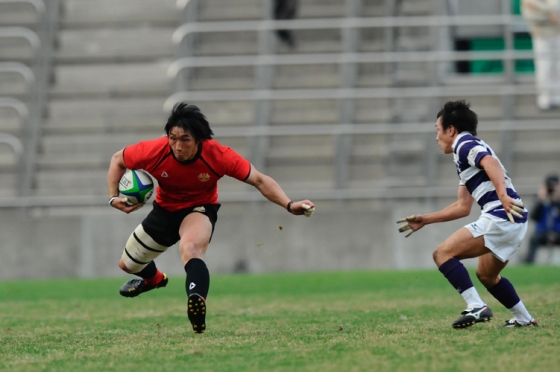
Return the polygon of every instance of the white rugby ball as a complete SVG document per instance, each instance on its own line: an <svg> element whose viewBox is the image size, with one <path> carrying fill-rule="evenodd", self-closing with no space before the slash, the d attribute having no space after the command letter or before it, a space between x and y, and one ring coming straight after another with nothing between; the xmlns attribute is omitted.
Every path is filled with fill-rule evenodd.
<svg viewBox="0 0 560 372"><path fill-rule="evenodd" d="M131 205L146 203L153 194L154 186L153 180L147 172L140 170L127 170L125 174L121 178L119 184L120 197L127 197L127 203Z"/></svg>

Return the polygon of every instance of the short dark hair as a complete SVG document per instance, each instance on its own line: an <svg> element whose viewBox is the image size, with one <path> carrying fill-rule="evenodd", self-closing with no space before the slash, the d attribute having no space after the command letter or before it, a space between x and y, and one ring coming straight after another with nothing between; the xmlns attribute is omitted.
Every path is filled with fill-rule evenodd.
<svg viewBox="0 0 560 372"><path fill-rule="evenodd" d="M169 135L170 130L175 127L182 128L185 132L189 132L196 141L199 141L212 138L213 133L206 118L197 106L184 102L180 102L175 105L170 116L169 117L164 129L167 135Z"/></svg>
<svg viewBox="0 0 560 372"><path fill-rule="evenodd" d="M437 113L437 118L441 118L442 129L445 130L451 126L456 128L458 133L466 131L475 136L477 135L477 131L478 119L476 113L470 109L470 105L463 100L451 101L446 102L441 110Z"/></svg>

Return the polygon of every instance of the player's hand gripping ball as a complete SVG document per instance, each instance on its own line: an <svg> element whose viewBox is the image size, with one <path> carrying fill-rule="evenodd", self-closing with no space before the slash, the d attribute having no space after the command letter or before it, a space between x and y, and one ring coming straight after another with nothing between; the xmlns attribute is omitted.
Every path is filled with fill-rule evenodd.
<svg viewBox="0 0 560 372"><path fill-rule="evenodd" d="M119 192L121 197L126 198L126 203L130 205L143 204L152 196L154 188L154 184L152 179L149 174L141 170L127 170L125 174L121 178L119 184Z"/></svg>

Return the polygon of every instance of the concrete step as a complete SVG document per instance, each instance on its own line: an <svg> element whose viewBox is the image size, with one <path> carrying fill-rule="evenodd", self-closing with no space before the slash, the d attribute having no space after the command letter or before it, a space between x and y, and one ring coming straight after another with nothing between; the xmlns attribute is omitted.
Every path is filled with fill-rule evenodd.
<svg viewBox="0 0 560 372"><path fill-rule="evenodd" d="M305 1L300 1L298 11L298 18L336 18L345 16L345 0L307 0Z"/></svg>
<svg viewBox="0 0 560 372"><path fill-rule="evenodd" d="M16 154L11 147L1 142L0 143L0 169L5 170L16 170L18 166L18 158Z"/></svg>
<svg viewBox="0 0 560 372"><path fill-rule="evenodd" d="M253 89L256 87L254 75L255 75L255 68L252 66L238 66L234 67L203 67L191 69L191 76L189 80L189 90L216 90L239 89Z"/></svg>
<svg viewBox="0 0 560 372"><path fill-rule="evenodd" d="M299 162L314 160L325 163L331 163L335 156L335 137L328 135L319 135L315 136L283 136L271 137L267 157L268 161L276 161L279 163L286 161L296 160Z"/></svg>
<svg viewBox="0 0 560 372"><path fill-rule="evenodd" d="M297 100L273 101L270 116L270 120L272 124L289 124L293 123L308 124L319 123L323 124L338 123L339 121L337 105L335 100L322 99L312 100L303 100Z"/></svg>
<svg viewBox="0 0 560 372"><path fill-rule="evenodd" d="M171 37L176 27L155 27L144 25L139 27L129 28L75 29L63 30L59 31L59 47L56 51L55 56L56 61L63 64L74 63L117 62L144 60L154 60L162 58L173 58L175 54L175 48L172 42Z"/></svg>
<svg viewBox="0 0 560 372"><path fill-rule="evenodd" d="M131 95L140 96L144 95L159 96L169 95L169 88L166 73L171 60L163 60L156 62L116 64L55 65L55 77L56 81L50 92L52 98L61 97L94 96L107 97Z"/></svg>
<svg viewBox="0 0 560 372"><path fill-rule="evenodd" d="M39 171L67 171L74 170L83 171L88 169L91 170L106 170L108 169L112 153L90 153L86 154L66 153L61 154L42 154L37 160L36 166Z"/></svg>
<svg viewBox="0 0 560 372"><path fill-rule="evenodd" d="M207 0L203 1L199 1L199 6L198 21L203 22L210 21L255 20L262 19L264 14L263 4L261 0L229 0L225 2L222 0Z"/></svg>
<svg viewBox="0 0 560 372"><path fill-rule="evenodd" d="M157 24L178 25L179 15L176 6L176 0L160 0L156 2L149 0L137 0L133 1L123 0L98 0L94 1L72 0L63 0L62 27L65 28L79 28L97 26L114 26L136 24Z"/></svg>
<svg viewBox="0 0 560 372"><path fill-rule="evenodd" d="M159 98L139 98L105 99L54 99L49 102L48 112L49 114L44 123L44 130L45 134L66 133L96 133L159 132L163 134L163 129L169 113L163 112L163 100Z"/></svg>
<svg viewBox="0 0 560 372"><path fill-rule="evenodd" d="M319 88L336 88L341 85L340 68L339 64L319 64L315 65L292 65L278 66L275 70L275 74L272 85L274 89Z"/></svg>
<svg viewBox="0 0 560 372"><path fill-rule="evenodd" d="M244 32L224 32L202 33L196 35L196 44L192 55L199 56L224 55L241 55L246 54L250 55L258 53L258 37L257 32L251 31L246 31Z"/></svg>
<svg viewBox="0 0 560 372"><path fill-rule="evenodd" d="M30 91L33 88L28 86L24 78L20 73L14 72L5 72L3 70L0 74L0 96L24 96L29 95Z"/></svg>
<svg viewBox="0 0 560 372"><path fill-rule="evenodd" d="M18 182L18 174L17 170L9 169L2 169L2 177L0 177L0 196L5 197L13 197L17 195L19 191Z"/></svg>
<svg viewBox="0 0 560 372"><path fill-rule="evenodd" d="M15 2L11 3L0 3L0 27L11 27L15 26L20 27L28 27L32 28L36 27L40 20L40 16L35 8L31 3L19 2Z"/></svg>
<svg viewBox="0 0 560 372"><path fill-rule="evenodd" d="M390 99L383 98L379 99L358 99L354 101L354 121L357 123L373 123L375 122L386 123L390 122L392 118L391 101Z"/></svg>
<svg viewBox="0 0 560 372"><path fill-rule="evenodd" d="M361 5L361 17L376 17L391 16L390 9L387 1L383 0L362 0Z"/></svg>
<svg viewBox="0 0 560 372"><path fill-rule="evenodd" d="M146 133L142 134L128 134L114 135L92 134L85 136L81 134L75 135L48 135L41 137L40 146L43 154L79 156L83 154L108 154L109 157L119 150L130 144L138 142L142 140L157 138L160 134L159 132L151 134Z"/></svg>
<svg viewBox="0 0 560 372"><path fill-rule="evenodd" d="M0 40L0 62L20 62L31 66L36 53L33 49L29 42L25 39L21 37L2 37Z"/></svg>
<svg viewBox="0 0 560 372"><path fill-rule="evenodd" d="M330 165L323 164L303 163L297 164L268 164L266 168L265 173L274 178L285 191L303 189L322 190L334 188L334 168Z"/></svg>
<svg viewBox="0 0 560 372"><path fill-rule="evenodd" d="M35 179L37 185L36 192L37 196L66 195L82 195L86 196L99 195L107 195L107 169L101 170L94 170L88 169L78 170L74 169L69 171L59 170L55 171L47 170L40 170L36 172Z"/></svg>
<svg viewBox="0 0 560 372"><path fill-rule="evenodd" d="M16 111L8 107L4 107L0 106L0 132L7 133L19 136L25 124L24 118L21 118Z"/></svg>

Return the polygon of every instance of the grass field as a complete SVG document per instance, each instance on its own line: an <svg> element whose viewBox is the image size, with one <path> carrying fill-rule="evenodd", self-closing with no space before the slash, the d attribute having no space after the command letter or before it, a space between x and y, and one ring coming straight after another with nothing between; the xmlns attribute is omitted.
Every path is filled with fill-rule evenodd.
<svg viewBox="0 0 560 372"><path fill-rule="evenodd" d="M450 324L464 308L464 302L436 269L423 271L377 271L250 275L213 275L208 303L207 332L202 335L193 334L187 319L183 277L171 277L168 286L133 299L122 298L117 294L123 279L76 280L6 281L0 285L0 371L353 371L554 371L560 369L560 267L510 267L503 274L510 279L532 314L541 323L539 328L502 329L501 324L511 316L480 284L474 284L496 315L492 322L461 330L453 329Z"/></svg>

